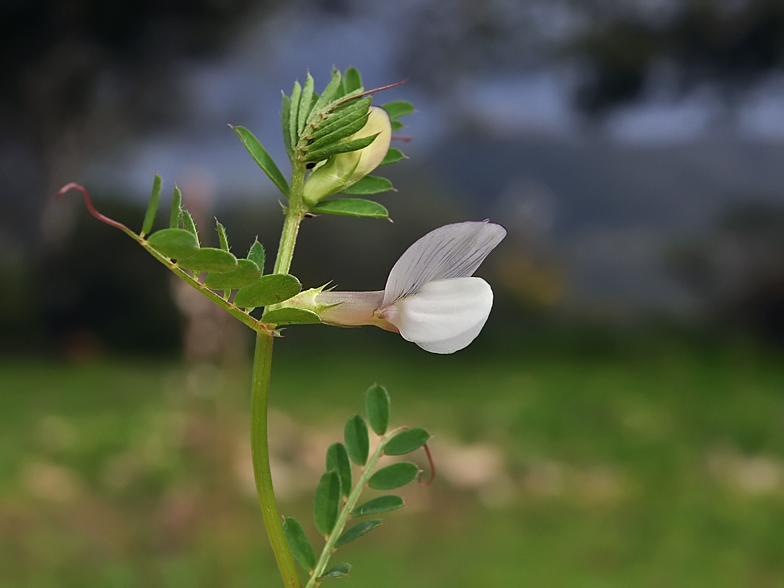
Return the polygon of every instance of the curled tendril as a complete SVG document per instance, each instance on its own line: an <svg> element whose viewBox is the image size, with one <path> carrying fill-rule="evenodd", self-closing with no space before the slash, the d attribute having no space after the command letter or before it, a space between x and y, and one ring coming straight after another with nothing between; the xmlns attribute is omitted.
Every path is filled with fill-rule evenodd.
<svg viewBox="0 0 784 588"><path fill-rule="evenodd" d="M135 237L135 234L127 227L121 223L105 216L98 212L94 207L91 201L88 191L82 186L73 182L67 184L60 189L54 199L57 200L63 196L67 192L73 189L80 191L84 198L85 204L91 214L100 221L104 223L119 229Z"/></svg>
<svg viewBox="0 0 784 588"><path fill-rule="evenodd" d="M436 469L433 457L429 447L427 443L423 447L426 453L428 460L430 468L431 474L429 479L425 481L422 481L421 476L418 476L417 480L420 486L427 486L431 484L434 480L436 475Z"/></svg>

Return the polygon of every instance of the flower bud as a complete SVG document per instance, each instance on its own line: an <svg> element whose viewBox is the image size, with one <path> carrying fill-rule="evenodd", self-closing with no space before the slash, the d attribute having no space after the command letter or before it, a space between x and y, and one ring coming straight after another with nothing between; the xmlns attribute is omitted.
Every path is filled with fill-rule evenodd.
<svg viewBox="0 0 784 588"><path fill-rule="evenodd" d="M391 123L388 115L384 109L377 107L370 107L368 119L364 127L347 140L355 140L377 134L375 140L365 148L355 151L333 155L311 173L304 185L304 199L307 204L312 205L329 196L339 192L352 185L370 173L379 165L386 155L391 141Z"/></svg>

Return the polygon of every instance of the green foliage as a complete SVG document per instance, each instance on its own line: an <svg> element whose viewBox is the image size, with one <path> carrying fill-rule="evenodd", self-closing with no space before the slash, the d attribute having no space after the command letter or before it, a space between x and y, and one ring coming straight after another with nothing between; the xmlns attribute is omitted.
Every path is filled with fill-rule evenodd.
<svg viewBox="0 0 784 588"><path fill-rule="evenodd" d="M382 525L383 521L379 519L368 519L350 528L340 536L335 545L336 547L340 547L359 538Z"/></svg>
<svg viewBox="0 0 784 588"><path fill-rule="evenodd" d="M337 520L340 505L341 491L341 485L340 478L337 472L333 470L322 475L316 491L314 503L314 519L317 530L323 535L329 535L332 531Z"/></svg>
<svg viewBox="0 0 784 588"><path fill-rule="evenodd" d="M360 91L363 89L361 74L355 67L349 67L344 74L344 95L348 95L353 92Z"/></svg>
<svg viewBox="0 0 784 588"><path fill-rule="evenodd" d="M431 436L425 429L419 428L411 428L402 431L393 437L385 446L385 453L388 455L403 455L412 452L426 444Z"/></svg>
<svg viewBox="0 0 784 588"><path fill-rule="evenodd" d="M312 311L304 309L291 307L287 308L281 308L268 311L262 316L265 323L277 325L306 324L319 324L321 321L319 315Z"/></svg>
<svg viewBox="0 0 784 588"><path fill-rule="evenodd" d="M306 75L306 81L302 91L300 102L300 106L298 110L298 117L296 122L297 126L297 132L298 136L302 134L311 109L313 105L313 99L314 81L309 72Z"/></svg>
<svg viewBox="0 0 784 588"><path fill-rule="evenodd" d="M361 466L365 465L367 461L369 453L369 439L367 426L363 418L359 415L356 415L347 420L344 430L344 435L345 445L349 456L354 463Z"/></svg>
<svg viewBox="0 0 784 588"><path fill-rule="evenodd" d="M238 268L237 258L232 254L222 249L212 248L201 248L192 255L178 260L178 264L184 268L199 272L203 271L220 273L231 272Z"/></svg>
<svg viewBox="0 0 784 588"><path fill-rule="evenodd" d="M181 214L183 229L191 233L196 239L198 245L198 234L193 217L186 209L182 209Z"/></svg>
<svg viewBox="0 0 784 588"><path fill-rule="evenodd" d="M316 565L316 557L311 543L307 538L301 525L295 518L286 518L283 523L284 531L290 548L295 559L305 569L309 571L314 569Z"/></svg>
<svg viewBox="0 0 784 588"><path fill-rule="evenodd" d="M337 472L341 482L342 493L345 497L350 494L352 486L352 474L351 465L346 448L342 443L334 443L328 448L326 456L326 467L327 471L333 470Z"/></svg>
<svg viewBox="0 0 784 588"><path fill-rule="evenodd" d="M355 151L362 149L370 145L378 135L374 134L370 136L343 142L337 142L330 145L314 151L308 151L302 160L308 163L316 163L337 154Z"/></svg>
<svg viewBox="0 0 784 588"><path fill-rule="evenodd" d="M256 264L252 261L248 259L237 259L237 267L233 271L222 273L210 273L205 280L205 285L210 288L215 289L229 290L236 289L255 283L261 276L261 272Z"/></svg>
<svg viewBox="0 0 784 588"><path fill-rule="evenodd" d="M410 102L404 101L396 101L387 103L381 106L385 109L392 120L411 114L415 111L413 106Z"/></svg>
<svg viewBox="0 0 784 588"><path fill-rule="evenodd" d="M161 176L156 173L154 177L154 181L150 200L145 215L142 228L140 235L144 236L144 235L149 234L152 229L153 224L157 211L161 192L162 180Z"/></svg>
<svg viewBox="0 0 784 588"><path fill-rule="evenodd" d="M149 245L164 256L177 259L192 256L199 249L199 245L198 241L193 233L184 229L174 228L160 230L154 233L147 239Z"/></svg>
<svg viewBox="0 0 784 588"><path fill-rule="evenodd" d="M388 219L389 215L388 211L385 207L378 203L364 199L353 198L349 199L343 198L334 198L329 200L324 200L311 207L311 212L318 214L325 214Z"/></svg>
<svg viewBox="0 0 784 588"><path fill-rule="evenodd" d="M364 503L352 511L352 517L358 517L373 514L379 514L395 510L404 507L404 501L400 496L394 495L384 495L370 500Z"/></svg>
<svg viewBox="0 0 784 588"><path fill-rule="evenodd" d="M343 577L348 575L351 569L351 565L347 563L339 563L334 566L318 579L325 579L332 578Z"/></svg>
<svg viewBox="0 0 784 588"><path fill-rule="evenodd" d="M182 196L180 189L176 185L174 186L170 219L170 229L179 229L181 220Z"/></svg>
<svg viewBox="0 0 784 588"><path fill-rule="evenodd" d="M404 159L408 159L403 152L396 148L390 147L387 152L386 156L378 166L382 166L389 165L395 163Z"/></svg>
<svg viewBox="0 0 784 588"><path fill-rule="evenodd" d="M383 386L375 385L368 389L365 400L367 418L373 431L379 436L385 434L389 423L390 411L390 399L387 390Z"/></svg>
<svg viewBox="0 0 784 588"><path fill-rule="evenodd" d="M281 302L298 294L301 289L301 285L298 279L288 274L272 274L263 276L253 284L240 289L235 296L234 303L239 307L260 307Z"/></svg>
<svg viewBox="0 0 784 588"><path fill-rule="evenodd" d="M264 270L265 260L265 251L263 246L256 240L252 245L248 253L247 259L254 262L263 275Z"/></svg>
<svg viewBox="0 0 784 588"><path fill-rule="evenodd" d="M252 133L245 128L240 126L232 127L237 134L248 151L259 166L285 196L288 197L290 189L287 181L272 158Z"/></svg>
<svg viewBox="0 0 784 588"><path fill-rule="evenodd" d="M352 195L370 195L394 190L394 188L389 180L385 178L374 176L366 176L350 186L342 190L342 193Z"/></svg>
<svg viewBox="0 0 784 588"><path fill-rule="evenodd" d="M409 462L398 462L380 469L375 472L371 477L369 481L369 486L374 489L381 490L392 490L403 486L409 483L415 479L419 472L419 468L416 464Z"/></svg>
<svg viewBox="0 0 784 588"><path fill-rule="evenodd" d="M220 248L225 251L229 253L230 247L229 248L228 238L224 226L215 218L216 224L216 228L218 233L219 239Z"/></svg>

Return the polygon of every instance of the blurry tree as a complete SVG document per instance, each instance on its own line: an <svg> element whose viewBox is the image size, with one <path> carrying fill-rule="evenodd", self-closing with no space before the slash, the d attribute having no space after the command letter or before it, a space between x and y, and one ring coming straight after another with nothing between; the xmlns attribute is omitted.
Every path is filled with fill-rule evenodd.
<svg viewBox="0 0 784 588"><path fill-rule="evenodd" d="M721 325L749 331L779 345L784 345L784 208L760 203L745 203L732 208L723 215L714 231L702 240L678 245L669 254L667 264L670 272L700 300L709 313L708 318Z"/></svg>
<svg viewBox="0 0 784 588"><path fill-rule="evenodd" d="M657 66L667 65L676 89L682 92L706 82L722 89L730 101L738 89L743 89L771 71L784 67L784 3L780 0L681 0L677 2L636 2L619 11L614 3L596 3L593 15L594 26L573 45L573 52L588 58L590 74L586 76L578 97L579 104L589 112L599 113L620 103L640 97L645 88L646 81Z"/></svg>
<svg viewBox="0 0 784 588"><path fill-rule="evenodd" d="M42 232L50 244L61 242L74 226L74 208L81 205L76 197L50 208L51 198L60 185L79 178L90 158L139 130L178 122L186 105L177 93L174 67L183 59L212 56L226 46L252 11L270 10L280 0L5 0L0 6L0 141L0 268L6 285L0 285L0 337L10 341L30 326L22 317L39 315L46 310L20 307L35 302L19 293L47 283L49 276L32 276L31 269L59 267L57 263L41 264L43 254L58 255L54 248L38 248Z"/></svg>

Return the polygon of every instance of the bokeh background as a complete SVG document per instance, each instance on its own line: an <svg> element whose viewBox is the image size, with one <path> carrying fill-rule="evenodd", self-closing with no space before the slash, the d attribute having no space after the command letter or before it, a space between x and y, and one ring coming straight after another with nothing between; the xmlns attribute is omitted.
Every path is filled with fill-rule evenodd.
<svg viewBox="0 0 784 588"><path fill-rule="evenodd" d="M337 555L356 566L344 587L784 587L784 4L779 0L372 0L7 0L0 9L0 551L0 588L244 587L280 585L253 491L248 429L249 333L186 289L125 236L89 217L76 193L53 204L56 189L72 180L88 186L99 210L131 226L139 226L156 170L168 195L176 181L205 235L215 215L227 226L235 252L243 256L256 236L274 255L282 218L276 192L226 124L246 125L286 170L279 126L280 95L309 69L322 89L332 67L359 67L369 88L408 78L377 101L410 100L416 105L399 147L411 158L384 170L399 191L381 197L395 222L321 217L304 222L292 271L309 287L331 282L342 289L381 289L390 266L410 242L443 223L488 218L506 225L510 235L477 272L493 284L497 304L475 344L453 356L433 356L382 330L291 327L277 344L271 398L273 467L283 513L298 517L318 546L309 510L327 446L340 438L343 420L362 409L364 392L374 381L387 385L393 398L393 422L429 428L438 471L434 485L404 489L408 507L387 517L387 525Z"/></svg>

